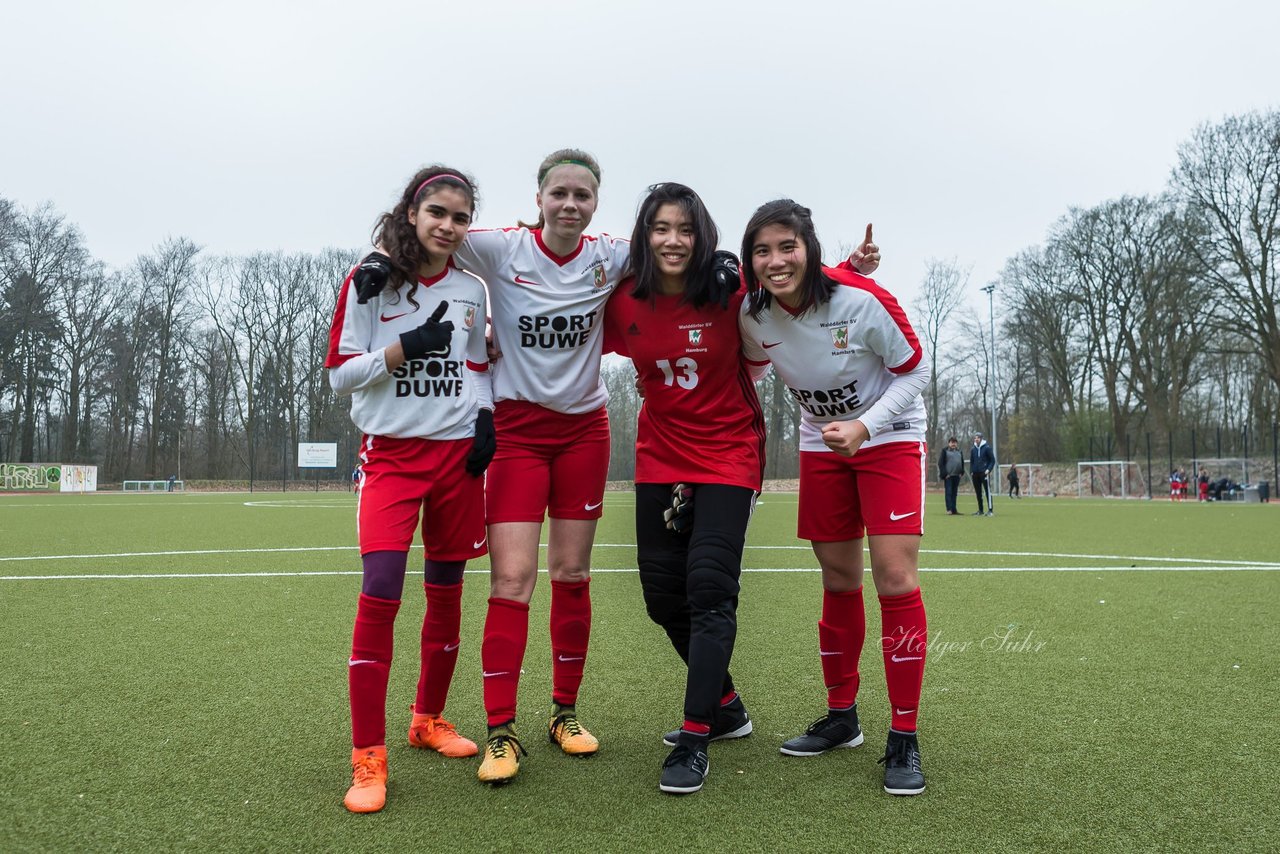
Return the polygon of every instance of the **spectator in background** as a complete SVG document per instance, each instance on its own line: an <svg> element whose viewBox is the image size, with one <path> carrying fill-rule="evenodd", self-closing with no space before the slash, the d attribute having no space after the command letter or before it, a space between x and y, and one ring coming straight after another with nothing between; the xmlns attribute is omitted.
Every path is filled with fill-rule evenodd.
<svg viewBox="0 0 1280 854"><path fill-rule="evenodd" d="M939 479L944 482L946 509L947 515L958 515L957 502L958 489L960 480L964 473L964 462L962 453L959 449L957 437L953 436L948 439L947 445L941 451L938 462Z"/></svg>
<svg viewBox="0 0 1280 854"><path fill-rule="evenodd" d="M1009 472L1007 476L1008 484L1008 497L1011 499L1015 497L1020 498L1020 482L1016 463L1011 463Z"/></svg>
<svg viewBox="0 0 1280 854"><path fill-rule="evenodd" d="M994 516L989 481L989 474L996 465L994 452L981 433L974 433L973 443L970 453L970 474L977 498L979 509L974 515ZM984 493L986 502L984 507Z"/></svg>
<svg viewBox="0 0 1280 854"><path fill-rule="evenodd" d="M167 485L166 492L172 492L175 488L176 476L171 474L167 480Z"/></svg>

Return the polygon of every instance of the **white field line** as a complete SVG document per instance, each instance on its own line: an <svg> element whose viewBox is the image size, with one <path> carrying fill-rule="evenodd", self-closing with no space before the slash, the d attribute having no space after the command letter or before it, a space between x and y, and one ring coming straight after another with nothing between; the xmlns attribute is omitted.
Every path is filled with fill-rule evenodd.
<svg viewBox="0 0 1280 854"><path fill-rule="evenodd" d="M921 554L932 554L1013 557L1046 557L1094 560L1133 561L1190 565L1280 568L1280 563L1260 561L1247 561L1182 557L1148 556L1020 551L997 551L922 549ZM319 546L309 547L180 550L112 553L17 556L0 557L0 562L44 561L51 560L86 560L111 558L158 557L229 554L294 553L336 551L355 551L357 546ZM746 545L746 551L776 551L811 550L808 545ZM629 543L595 543L594 548L618 548L633 549L636 545ZM991 568L984 571L1004 571L1000 568ZM540 548L546 548L546 543L541 543Z"/></svg>
<svg viewBox="0 0 1280 854"><path fill-rule="evenodd" d="M1241 572L1256 571L1267 572L1280 571L1280 567L1268 565L1246 566L1196 566L1102 567L1071 566L1049 567L972 567L920 568L923 573L1010 573L1019 572L1032 573L1053 572L1057 573L1148 572ZM363 574L357 570L335 571L183 573L93 574L30 576L0 576L0 581L129 580L166 579L251 578L358 576ZM821 571L815 567L792 567L788 568L743 568L743 574L785 574L790 573L815 574ZM611 574L634 574L639 571L634 568L592 569L592 575ZM464 572L475 575L489 575L488 569L472 569ZM538 574L547 575L546 569L540 569Z"/></svg>

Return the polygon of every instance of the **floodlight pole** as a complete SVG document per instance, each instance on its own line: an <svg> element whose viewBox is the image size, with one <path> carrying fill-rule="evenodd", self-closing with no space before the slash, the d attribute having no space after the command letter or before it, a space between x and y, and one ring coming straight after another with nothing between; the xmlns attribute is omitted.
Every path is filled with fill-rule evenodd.
<svg viewBox="0 0 1280 854"><path fill-rule="evenodd" d="M994 494L999 491L999 455L997 449L997 390L998 376L996 362L996 350L994 316L994 291L996 286L993 282L980 289L988 295L991 342L989 364L989 386L991 390L991 441L993 456L995 463L993 469L996 480L996 487L993 491L988 480L988 508L993 511L994 507Z"/></svg>

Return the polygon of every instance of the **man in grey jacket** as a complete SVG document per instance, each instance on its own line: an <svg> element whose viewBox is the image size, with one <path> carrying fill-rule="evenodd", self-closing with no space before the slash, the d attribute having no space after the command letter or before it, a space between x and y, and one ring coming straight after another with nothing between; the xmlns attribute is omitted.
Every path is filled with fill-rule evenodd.
<svg viewBox="0 0 1280 854"><path fill-rule="evenodd" d="M957 507L957 499L959 482L964 474L964 464L963 455L958 446L958 439L953 436L948 439L947 444L942 450L938 460L938 466L939 478L944 482L946 509L948 515L959 515Z"/></svg>

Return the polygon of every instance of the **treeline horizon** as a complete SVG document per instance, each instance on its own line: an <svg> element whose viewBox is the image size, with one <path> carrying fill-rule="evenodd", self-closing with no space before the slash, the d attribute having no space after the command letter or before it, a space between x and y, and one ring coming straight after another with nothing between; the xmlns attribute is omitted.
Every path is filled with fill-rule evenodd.
<svg viewBox="0 0 1280 854"><path fill-rule="evenodd" d="M925 393L931 449L955 434L966 448L972 431L988 432L995 406L1000 461L1045 462L1142 456L1151 447L1156 459L1273 454L1280 397L1280 292L1276 280L1280 241L1280 112L1270 110L1203 124L1180 147L1167 187L1157 195L1118 197L1089 208L1072 208L1047 228L1045 240L1010 257L995 281L995 341L986 312L959 312L974 286L961 259L931 261L916 298L903 305L932 361L935 378ZM80 229L49 203L27 210L0 196L0 462L97 464L102 483L180 475L185 479L299 480L294 451L301 440L339 443L339 478L355 460L359 437L344 401L330 391L323 365L338 287L363 250L343 247L292 253L211 254L185 237L169 237L122 269L112 269L89 253ZM775 375L758 385L769 429L767 478L797 477L797 411ZM610 480L631 479L637 400L629 364L606 366L613 434Z"/></svg>

